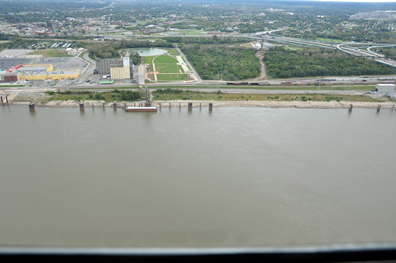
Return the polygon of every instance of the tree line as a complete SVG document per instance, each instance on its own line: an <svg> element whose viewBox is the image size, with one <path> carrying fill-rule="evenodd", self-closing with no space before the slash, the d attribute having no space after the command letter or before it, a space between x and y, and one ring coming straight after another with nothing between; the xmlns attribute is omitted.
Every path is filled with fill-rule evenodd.
<svg viewBox="0 0 396 263"><path fill-rule="evenodd" d="M318 76L334 76L385 75L396 74L396 68L377 63L374 61L363 58L356 57L336 50L328 50L316 48L307 48L301 51L285 50L284 47L274 47L264 54L263 60L265 64L268 76L275 78L309 77Z"/></svg>
<svg viewBox="0 0 396 263"><path fill-rule="evenodd" d="M197 71L202 79L212 79L233 80L237 80L254 78L260 75L261 71L261 65L258 58L255 55L255 50L242 50L231 48L211 48L207 46L193 44L188 45L183 45L181 48L189 61Z"/></svg>

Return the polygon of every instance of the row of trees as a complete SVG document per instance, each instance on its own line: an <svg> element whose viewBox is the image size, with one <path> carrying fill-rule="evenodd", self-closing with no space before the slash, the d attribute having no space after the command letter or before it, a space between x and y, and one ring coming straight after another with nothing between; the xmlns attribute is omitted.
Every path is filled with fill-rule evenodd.
<svg viewBox="0 0 396 263"><path fill-rule="evenodd" d="M385 75L396 74L396 69L376 62L368 59L355 57L335 50L326 50L315 48L304 49L303 51L298 51L286 50L282 47L277 47L275 48L270 48L269 52L265 53L263 60L265 62L267 73L270 77L275 78L309 77L314 76L341 76L364 75Z"/></svg>
<svg viewBox="0 0 396 263"><path fill-rule="evenodd" d="M103 59L119 57L119 50L131 48L144 47L173 47L171 43L166 42L168 41L160 40L153 42L146 40L123 40L119 42L113 42L109 44L105 45L99 43L94 45L88 46L89 54L92 59L98 58ZM138 55L132 54L131 59L136 62L141 57Z"/></svg>
<svg viewBox="0 0 396 263"><path fill-rule="evenodd" d="M215 79L219 78L225 80L236 80L253 78L259 76L261 71L261 65L258 58L255 55L255 50L243 50L227 48L211 48L207 46L195 45L186 45L181 48L202 79Z"/></svg>

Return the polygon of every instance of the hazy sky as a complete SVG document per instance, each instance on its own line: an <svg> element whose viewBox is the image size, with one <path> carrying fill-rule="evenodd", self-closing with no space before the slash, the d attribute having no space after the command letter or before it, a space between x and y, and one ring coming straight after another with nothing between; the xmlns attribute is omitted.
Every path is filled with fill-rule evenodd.
<svg viewBox="0 0 396 263"><path fill-rule="evenodd" d="M324 1L341 2L370 2L374 3L385 2L396 2L396 0L307 0L310 1Z"/></svg>

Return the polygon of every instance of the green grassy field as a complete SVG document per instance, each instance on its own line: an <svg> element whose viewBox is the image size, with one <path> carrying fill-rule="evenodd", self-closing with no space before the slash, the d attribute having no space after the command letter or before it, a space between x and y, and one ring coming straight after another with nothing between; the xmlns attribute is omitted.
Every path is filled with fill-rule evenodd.
<svg viewBox="0 0 396 263"><path fill-rule="evenodd" d="M182 67L172 63L173 64L169 63L159 64L155 63L156 71L159 71L159 73L179 73L178 69L179 70L182 70Z"/></svg>
<svg viewBox="0 0 396 263"><path fill-rule="evenodd" d="M342 40L338 39L323 38L317 38L316 40L320 41L329 42L344 42Z"/></svg>
<svg viewBox="0 0 396 263"><path fill-rule="evenodd" d="M303 47L289 46L285 46L285 50L303 50L304 48Z"/></svg>
<svg viewBox="0 0 396 263"><path fill-rule="evenodd" d="M66 51L64 50L55 50L50 49L52 50L40 50L32 52L26 55L43 55L45 57L75 57L72 55L68 55Z"/></svg>
<svg viewBox="0 0 396 263"><path fill-rule="evenodd" d="M143 25L148 24L154 21L155 20L147 20L143 21L137 21L136 24L141 25Z"/></svg>
<svg viewBox="0 0 396 263"><path fill-rule="evenodd" d="M180 81L185 79L186 75L187 74L157 74L157 80L160 81Z"/></svg>
<svg viewBox="0 0 396 263"><path fill-rule="evenodd" d="M242 44L241 46L247 48L252 48L252 44L250 43L244 43L246 44Z"/></svg>
<svg viewBox="0 0 396 263"><path fill-rule="evenodd" d="M166 49L171 55L180 55L178 51L175 49L170 48Z"/></svg>
<svg viewBox="0 0 396 263"><path fill-rule="evenodd" d="M156 57L154 60L154 62L155 64L160 63L178 63L177 59L175 59L175 58L168 55L163 55Z"/></svg>
<svg viewBox="0 0 396 263"><path fill-rule="evenodd" d="M144 63L147 64L152 64L152 61L155 56L147 56L143 57L144 59Z"/></svg>

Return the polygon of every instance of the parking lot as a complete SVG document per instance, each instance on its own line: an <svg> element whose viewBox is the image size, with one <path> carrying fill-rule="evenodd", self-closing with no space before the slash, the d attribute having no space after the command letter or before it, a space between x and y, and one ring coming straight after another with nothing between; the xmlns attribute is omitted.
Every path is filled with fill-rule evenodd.
<svg viewBox="0 0 396 263"><path fill-rule="evenodd" d="M37 58L33 60L30 64L53 64L54 69L57 70L72 71L76 70L80 70L81 71L87 63L82 61L78 58L72 57L54 57L52 58Z"/></svg>
<svg viewBox="0 0 396 263"><path fill-rule="evenodd" d="M19 64L23 64L27 63L32 59L10 58L1 58L0 61L0 70L5 71L9 70L10 68Z"/></svg>

